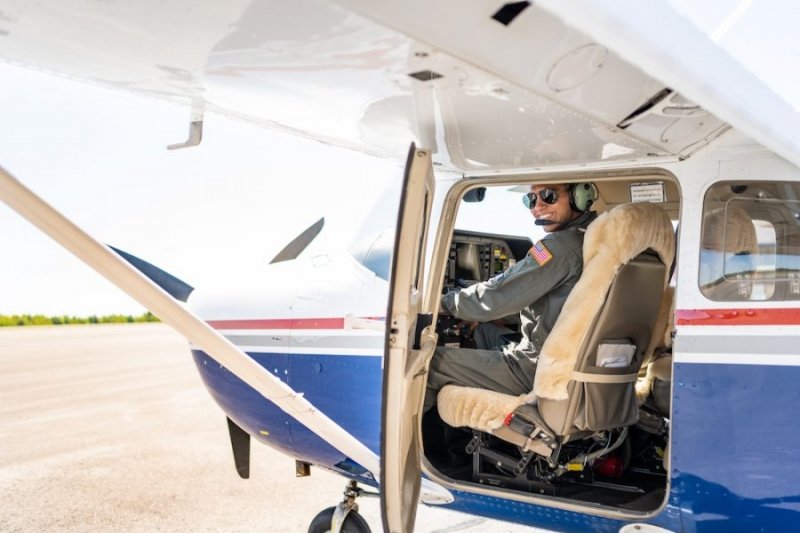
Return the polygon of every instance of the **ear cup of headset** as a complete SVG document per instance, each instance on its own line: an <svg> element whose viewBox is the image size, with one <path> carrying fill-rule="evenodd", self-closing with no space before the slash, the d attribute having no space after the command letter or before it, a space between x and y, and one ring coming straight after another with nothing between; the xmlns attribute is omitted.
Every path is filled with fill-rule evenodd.
<svg viewBox="0 0 800 533"><path fill-rule="evenodd" d="M580 212L587 211L598 197L598 192L596 186L592 183L577 183L569 185L569 193L570 205L573 210Z"/></svg>

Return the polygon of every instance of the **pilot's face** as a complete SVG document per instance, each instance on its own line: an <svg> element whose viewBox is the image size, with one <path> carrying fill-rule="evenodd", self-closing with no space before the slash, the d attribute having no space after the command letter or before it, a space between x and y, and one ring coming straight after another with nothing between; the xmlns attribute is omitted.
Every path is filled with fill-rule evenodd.
<svg viewBox="0 0 800 533"><path fill-rule="evenodd" d="M572 210L569 204L568 186L559 184L557 185L535 185L531 187L531 191L536 195L536 200L535 205L531 208L531 212L535 219L550 222L546 224L540 226L548 233L562 229L563 225L581 215L579 213ZM554 203L548 203L548 201L552 201L555 197Z"/></svg>

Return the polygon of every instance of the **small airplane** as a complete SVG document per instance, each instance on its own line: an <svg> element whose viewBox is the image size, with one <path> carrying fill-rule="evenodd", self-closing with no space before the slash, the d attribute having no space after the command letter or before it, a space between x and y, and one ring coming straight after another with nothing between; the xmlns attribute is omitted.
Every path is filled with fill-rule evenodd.
<svg viewBox="0 0 800 533"><path fill-rule="evenodd" d="M203 113L220 113L373 155L406 161L398 213L380 213L347 252L303 253L325 224L319 221L287 245L260 277L220 294L206 293L123 251L99 243L31 192L8 170L0 169L0 198L186 337L204 384L226 415L237 472L247 478L251 439L283 451L296 460L298 475L308 475L311 464L340 474L349 480L343 501L319 514L309 531L369 531L355 504L362 485L379 489L385 531L412 532L418 501L492 518L564 531L688 531L785 530L800 519L800 431L792 422L800 384L800 122L797 111L663 2L617 4L606 0L555 0L503 2L320 0L224 2L35 2L0 0L0 58L16 64L184 104L192 111L188 139L169 148L182 150L202 141ZM529 253L534 240L516 229L488 232L464 218L492 201L505 212L523 209L520 199L531 185L553 183L592 184L598 192L591 208L602 214L586 233L583 273L541 354L534 390L522 399L470 388L442 389L437 413L421 416L428 365L438 346L474 346L468 327L439 311L440 294L497 276Z"/></svg>

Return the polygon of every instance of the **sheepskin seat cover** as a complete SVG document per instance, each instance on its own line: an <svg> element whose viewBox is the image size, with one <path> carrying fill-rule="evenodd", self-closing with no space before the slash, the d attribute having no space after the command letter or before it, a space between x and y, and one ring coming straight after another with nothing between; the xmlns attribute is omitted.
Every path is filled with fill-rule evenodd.
<svg viewBox="0 0 800 533"><path fill-rule="evenodd" d="M438 407L441 418L448 424L455 427L466 426L489 432L501 425L506 415L522 403L534 403L538 397L559 400L568 399L567 387L577 360L579 350L604 302L615 275L621 266L647 249L653 250L665 265L671 265L674 255L674 232L668 215L658 205L647 203L622 204L598 217L587 229L583 246L583 273L567 299L558 320L543 346L538 362L533 391L518 397L481 389L450 385L443 387L438 396ZM668 268L663 282L666 288L669 275Z"/></svg>

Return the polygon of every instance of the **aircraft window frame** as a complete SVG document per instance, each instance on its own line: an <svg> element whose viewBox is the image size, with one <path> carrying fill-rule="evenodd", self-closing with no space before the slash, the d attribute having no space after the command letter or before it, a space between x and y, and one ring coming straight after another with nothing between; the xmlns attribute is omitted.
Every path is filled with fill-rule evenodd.
<svg viewBox="0 0 800 533"><path fill-rule="evenodd" d="M701 293L711 301L730 302L740 301L757 302L800 300L800 184L791 182L723 181L710 186L704 197L699 264L698 283Z"/></svg>

